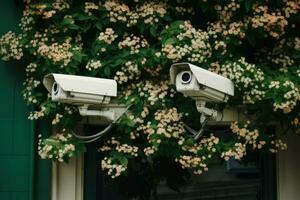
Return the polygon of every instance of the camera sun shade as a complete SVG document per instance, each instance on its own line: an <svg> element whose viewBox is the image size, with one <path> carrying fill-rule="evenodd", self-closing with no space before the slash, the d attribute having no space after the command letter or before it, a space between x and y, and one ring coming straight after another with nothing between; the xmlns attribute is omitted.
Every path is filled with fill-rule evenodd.
<svg viewBox="0 0 300 200"><path fill-rule="evenodd" d="M80 105L85 104L106 104L110 102L110 97L117 97L117 84L115 80L99 78L88 77L71 75L59 74L49 74L44 77L43 83L47 89L51 94L53 101L58 101L64 103L76 104Z"/></svg>
<svg viewBox="0 0 300 200"><path fill-rule="evenodd" d="M228 95L233 96L234 96L234 86L231 80L228 79L215 73L209 71L189 63L176 63L172 65L170 69L170 73L171 83L174 84L176 83L176 76L179 72L183 71L190 70L196 78L199 84L199 85L203 85Z"/></svg>

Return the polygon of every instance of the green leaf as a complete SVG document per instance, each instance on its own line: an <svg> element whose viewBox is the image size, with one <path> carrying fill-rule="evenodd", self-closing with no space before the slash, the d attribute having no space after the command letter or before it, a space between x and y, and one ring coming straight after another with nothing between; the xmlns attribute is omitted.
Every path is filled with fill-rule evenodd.
<svg viewBox="0 0 300 200"><path fill-rule="evenodd" d="M82 54L78 52L74 52L73 55L73 59L76 61L81 62L82 60L83 55Z"/></svg>
<svg viewBox="0 0 300 200"><path fill-rule="evenodd" d="M67 27L70 29L75 30L79 30L81 27L75 24L71 24Z"/></svg>
<svg viewBox="0 0 300 200"><path fill-rule="evenodd" d="M74 23L74 20L71 18L67 18L63 19L63 21L61 23L61 25L69 25Z"/></svg>
<svg viewBox="0 0 300 200"><path fill-rule="evenodd" d="M177 42L176 38L168 38L164 43L165 45L169 44L173 44Z"/></svg>
<svg viewBox="0 0 300 200"><path fill-rule="evenodd" d="M140 33L144 33L145 29L145 27L146 27L144 23L140 23L138 26L138 30L139 28Z"/></svg>
<svg viewBox="0 0 300 200"><path fill-rule="evenodd" d="M252 8L252 4L253 6L252 0L245 0L245 6L246 12L249 12Z"/></svg>
<svg viewBox="0 0 300 200"><path fill-rule="evenodd" d="M123 64L124 61L121 59L117 59L110 65L113 67L119 67L119 65Z"/></svg>
<svg viewBox="0 0 300 200"><path fill-rule="evenodd" d="M111 71L109 67L105 67L104 70L104 72L105 76L109 77L111 73Z"/></svg>
<svg viewBox="0 0 300 200"><path fill-rule="evenodd" d="M76 14L73 15L74 18L81 21L92 19L92 17L88 15L76 13Z"/></svg>
<svg viewBox="0 0 300 200"><path fill-rule="evenodd" d="M99 21L93 26L95 27L99 30L102 31L103 29L103 24Z"/></svg>
<svg viewBox="0 0 300 200"><path fill-rule="evenodd" d="M125 157L120 157L120 160L119 158L121 165L126 166L127 166L128 162L128 159Z"/></svg>
<svg viewBox="0 0 300 200"><path fill-rule="evenodd" d="M157 26L153 25L155 26L151 26L150 31L151 35L155 37L157 36Z"/></svg>

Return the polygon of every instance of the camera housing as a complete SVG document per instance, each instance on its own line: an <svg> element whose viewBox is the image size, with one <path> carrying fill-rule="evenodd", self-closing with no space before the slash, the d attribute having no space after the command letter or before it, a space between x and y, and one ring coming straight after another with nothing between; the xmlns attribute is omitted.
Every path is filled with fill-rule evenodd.
<svg viewBox="0 0 300 200"><path fill-rule="evenodd" d="M196 131L187 125L185 125L186 129L190 132L195 140L198 140L202 136L204 132L204 128L208 120L218 120L224 117L218 111L211 108L206 107L206 102L213 103L218 103L227 102L230 96L234 96L234 85L232 81L224 77L189 63L176 63L171 66L170 71L170 75L171 83L176 85L176 90L181 93L194 99L196 104L197 111L201 113L200 122L202 126L200 130Z"/></svg>
<svg viewBox="0 0 300 200"><path fill-rule="evenodd" d="M51 95L52 100L56 102L66 103L70 104L79 105L97 105L108 104L112 97L117 97L117 84L115 80L108 79L87 77L82 76L59 74L49 74L44 77L43 82L44 85Z"/></svg>
<svg viewBox="0 0 300 200"><path fill-rule="evenodd" d="M234 85L232 81L224 77L217 74L204 69L189 63L177 63L172 65L170 69L170 73L171 83L176 85L176 90L182 93L186 96L188 96L198 101L212 102L213 103L227 102L230 96L234 96Z"/></svg>

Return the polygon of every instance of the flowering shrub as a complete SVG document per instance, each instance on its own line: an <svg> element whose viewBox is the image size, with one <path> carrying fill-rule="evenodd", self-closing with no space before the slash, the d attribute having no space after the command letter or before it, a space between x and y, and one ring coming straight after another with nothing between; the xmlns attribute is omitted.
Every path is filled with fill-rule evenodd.
<svg viewBox="0 0 300 200"><path fill-rule="evenodd" d="M198 175L208 170L211 159L223 159L227 160L231 157L240 160L250 151L275 152L286 149L286 144L266 130L271 122L297 131L300 126L299 122L300 48L299 30L300 18L300 4L298 0L266 1L251 0L197 1L179 0L175 1L119 0L82 1L62 0L37 0L26 4L20 24L21 34L9 32L0 38L0 57L4 60L22 60L27 63L23 95L28 104L36 108L28 118L35 121L46 116L52 118L52 123L60 129L65 129L70 133L81 118L76 107L68 105L52 102L41 82L42 77L49 73L64 73L115 79L118 83L120 94L117 100L126 105L133 104L130 108L130 113L122 117L119 123L99 149L104 156L101 165L108 175L117 180L136 174L147 178L148 183L154 185L170 173L170 168L176 169L176 176L183 175L189 170ZM207 133L198 141L194 141L187 133L184 127L184 123L194 127L199 125L199 117L193 101L176 92L169 82L169 69L171 64L176 62L189 62L231 79L235 83L236 94L228 101L228 106L241 107L252 122L234 122L226 140L214 133ZM50 138L41 139L39 153L42 158L65 161L82 151L82 143L69 135L59 134ZM143 194L150 195L150 191Z"/></svg>
<svg viewBox="0 0 300 200"><path fill-rule="evenodd" d="M85 147L84 146L82 142L72 136L72 134L62 132L64 133L57 133L57 134L46 139L41 139L41 135L39 135L38 150L39 156L43 159L50 159L54 161L63 162L68 162L71 157L78 155L78 151L79 152L83 151Z"/></svg>

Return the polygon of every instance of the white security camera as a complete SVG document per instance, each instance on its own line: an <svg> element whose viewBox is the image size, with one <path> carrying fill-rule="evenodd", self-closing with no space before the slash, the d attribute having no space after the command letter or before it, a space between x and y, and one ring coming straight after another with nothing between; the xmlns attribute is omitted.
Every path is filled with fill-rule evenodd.
<svg viewBox="0 0 300 200"><path fill-rule="evenodd" d="M44 77L43 83L47 89L51 94L52 100L57 102L66 103L77 105L93 105L97 104L100 105L109 103L112 97L117 97L117 84L115 80L108 79L87 77L81 76L70 75L60 74L49 74Z"/></svg>
<svg viewBox="0 0 300 200"><path fill-rule="evenodd" d="M234 96L234 85L232 81L224 77L189 63L176 63L171 66L170 72L171 82L176 85L177 91L182 93L186 96L188 96L198 101L202 101L215 103L226 102L230 96Z"/></svg>
<svg viewBox="0 0 300 200"><path fill-rule="evenodd" d="M196 140L203 134L205 124L208 119L216 120L220 114L216 110L206 107L206 102L213 103L218 103L227 102L230 96L234 96L234 85L232 81L224 77L189 63L177 63L172 65L170 69L170 73L171 83L176 85L176 90L181 93L192 98L196 101L196 105L197 109L201 114L200 120L202 127L198 132L194 130L186 125L187 130L191 132Z"/></svg>
<svg viewBox="0 0 300 200"><path fill-rule="evenodd" d="M102 126L104 124L109 124L104 130L98 133L92 135L86 136L78 135L74 133L75 136L87 142L92 142L100 138L111 130L111 129L121 116L126 113L129 108L124 105L117 105L110 103L112 97L117 97L117 81L110 79L97 78L81 76L60 74L49 74L44 77L43 82L44 85L51 95L52 100L57 102L66 103L70 104L77 105L79 109L79 113L87 119L90 117L96 117Z"/></svg>

